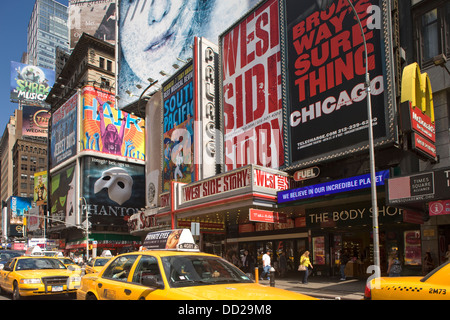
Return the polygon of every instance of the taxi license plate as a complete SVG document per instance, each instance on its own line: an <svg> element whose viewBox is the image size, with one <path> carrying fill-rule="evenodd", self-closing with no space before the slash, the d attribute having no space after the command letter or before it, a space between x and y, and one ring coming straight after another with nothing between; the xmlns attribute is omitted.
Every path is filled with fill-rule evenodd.
<svg viewBox="0 0 450 320"><path fill-rule="evenodd" d="M63 291L63 286L52 286L52 290L50 291L55 292L59 292Z"/></svg>

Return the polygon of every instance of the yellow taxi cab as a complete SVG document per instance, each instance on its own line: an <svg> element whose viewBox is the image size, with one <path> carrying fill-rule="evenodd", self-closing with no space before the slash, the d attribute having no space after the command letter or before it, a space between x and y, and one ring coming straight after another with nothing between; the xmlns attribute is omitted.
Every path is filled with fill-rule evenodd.
<svg viewBox="0 0 450 320"><path fill-rule="evenodd" d="M369 300L450 300L450 261L438 267L429 273L424 277L384 277L372 279L367 283L365 290L364 299Z"/></svg>
<svg viewBox="0 0 450 320"><path fill-rule="evenodd" d="M80 266L74 262L71 258L58 256L58 258L65 266L69 268L69 265L73 270L73 271L79 274L81 274L82 270Z"/></svg>
<svg viewBox="0 0 450 320"><path fill-rule="evenodd" d="M86 274L93 273L97 273L102 270L102 269L105 265L111 258L112 257L97 257L93 259L86 264L85 271Z"/></svg>
<svg viewBox="0 0 450 320"><path fill-rule="evenodd" d="M34 256L26 256L16 257L8 261L0 272L0 289L5 292L12 293L12 298L16 300L26 296L68 294L75 294L80 285L81 277L72 270L67 268L61 261L54 257L50 257L33 255Z"/></svg>
<svg viewBox="0 0 450 320"><path fill-rule="evenodd" d="M287 300L292 299L301 300L314 298L298 293L254 283L246 274L227 261L217 256L199 252L188 229L178 229L176 230L154 232L148 234L144 243L145 250L126 253L117 256L110 261L100 273L82 276L81 286L77 293L77 300L266 300Z"/></svg>

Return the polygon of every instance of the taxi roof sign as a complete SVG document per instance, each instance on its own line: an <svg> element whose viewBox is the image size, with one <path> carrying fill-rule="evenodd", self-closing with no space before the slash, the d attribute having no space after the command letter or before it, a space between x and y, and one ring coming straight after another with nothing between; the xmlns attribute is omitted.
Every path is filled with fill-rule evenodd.
<svg viewBox="0 0 450 320"><path fill-rule="evenodd" d="M173 230L168 230L152 232L148 233L144 241L143 246L146 250L167 250L190 251L199 251L198 245L196 245L191 232L189 229L171 229Z"/></svg>

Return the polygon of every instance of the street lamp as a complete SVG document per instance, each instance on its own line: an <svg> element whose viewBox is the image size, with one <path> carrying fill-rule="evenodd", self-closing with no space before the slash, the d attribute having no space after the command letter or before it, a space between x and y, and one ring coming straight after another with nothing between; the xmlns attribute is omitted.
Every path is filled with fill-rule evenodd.
<svg viewBox="0 0 450 320"><path fill-rule="evenodd" d="M89 214L88 212L86 199L84 197L80 197L80 202L83 201L86 209L86 228L84 229L86 233L86 261L90 260L89 259ZM81 212L82 214L82 209Z"/></svg>
<svg viewBox="0 0 450 320"><path fill-rule="evenodd" d="M372 213L374 257L374 266L380 270L381 263L380 265L379 239L378 214L377 202L376 185L375 163L373 130L372 123L372 108L371 103L370 82L370 78L368 70L368 56L366 40L363 27L354 6L350 0L347 0L352 9L354 15L358 22L363 39L365 58L365 86L367 93L367 104L368 122L369 144L369 161L371 180L371 189Z"/></svg>

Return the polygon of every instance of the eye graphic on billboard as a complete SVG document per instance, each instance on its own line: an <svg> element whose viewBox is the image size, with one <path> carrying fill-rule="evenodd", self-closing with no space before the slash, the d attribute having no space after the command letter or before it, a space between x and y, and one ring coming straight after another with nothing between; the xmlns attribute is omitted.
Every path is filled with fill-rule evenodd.
<svg viewBox="0 0 450 320"><path fill-rule="evenodd" d="M287 76L283 80L288 90L284 100L287 105L285 118L286 132L289 142L290 164L301 165L346 155L366 147L368 143L367 94L365 87L365 51L360 27L347 1L328 1L328 8L320 9L317 1L310 1L283 0L285 13L284 52L282 64ZM381 143L393 138L387 121L392 121L392 106L391 89L386 86L387 67L391 62L386 53L387 42L381 29L384 16L381 5L383 1L355 0L353 4L361 21L367 45L368 62L372 105L374 139Z"/></svg>
<svg viewBox="0 0 450 320"><path fill-rule="evenodd" d="M92 157L85 157L84 168L82 177L83 181L82 193L84 198L82 204L82 219L85 219L86 210L90 214L89 221L95 223L121 225L125 225L129 216L136 213L145 206L145 170L144 166L135 164Z"/></svg>
<svg viewBox="0 0 450 320"><path fill-rule="evenodd" d="M279 24L279 8L277 0L269 0L257 7L231 28L220 36L221 64L221 95L224 123L224 153L226 169L231 170L251 163L267 167L277 168L284 164L284 153L282 127L281 78Z"/></svg>
<svg viewBox="0 0 450 320"><path fill-rule="evenodd" d="M51 167L54 167L65 160L76 155L77 119L78 93L76 93L59 108L53 113L52 118L51 143L50 159Z"/></svg>
<svg viewBox="0 0 450 320"><path fill-rule="evenodd" d="M55 81L55 72L52 70L44 68L11 61L10 97L11 102L17 102L22 101L34 105L39 105L43 104Z"/></svg>
<svg viewBox="0 0 450 320"><path fill-rule="evenodd" d="M119 19L118 24L118 55L119 63L117 92L120 97L120 109L136 101L143 91L135 85L139 85L144 88L148 85L147 79L151 77L161 83L167 79L160 75L160 70L170 74L174 72L173 63L181 64L177 58L185 61L192 57L192 51L191 47L195 37L203 37L213 40L231 24L253 7L260 0L196 1L198 0L164 1L131 0L118 2ZM132 95L127 94L126 91L131 91Z"/></svg>
<svg viewBox="0 0 450 320"><path fill-rule="evenodd" d="M194 101L193 94L193 64L191 62L167 82L163 84L163 154L163 173L162 177L163 185L163 192L170 190L170 181L176 181L188 183L194 181L194 112L193 105Z"/></svg>
<svg viewBox="0 0 450 320"><path fill-rule="evenodd" d="M115 96L109 92L98 89L91 86L85 86L82 91L83 111L82 115L81 134L82 150L91 150L109 154L142 160L145 160L145 137L144 132L145 120L122 111L115 109Z"/></svg>

